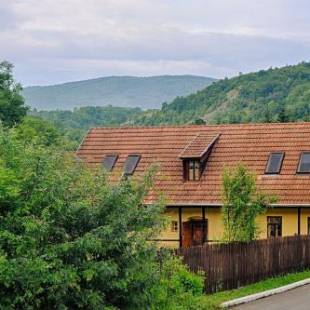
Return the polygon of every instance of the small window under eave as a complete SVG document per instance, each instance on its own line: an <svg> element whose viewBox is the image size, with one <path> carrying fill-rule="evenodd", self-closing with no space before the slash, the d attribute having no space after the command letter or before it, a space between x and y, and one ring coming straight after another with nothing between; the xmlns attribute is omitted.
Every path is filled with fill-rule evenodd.
<svg viewBox="0 0 310 310"><path fill-rule="evenodd" d="M266 168L265 173L266 174L278 174L280 173L284 157L285 152L274 152L269 155L269 157Z"/></svg>
<svg viewBox="0 0 310 310"><path fill-rule="evenodd" d="M116 154L109 154L111 155L106 155L102 162L103 167L109 172L112 171L113 168L118 158L118 155Z"/></svg>
<svg viewBox="0 0 310 310"><path fill-rule="evenodd" d="M183 162L184 168L184 180L189 181L199 181L201 176L202 165L199 160L195 159L191 159L193 160L188 160Z"/></svg>
<svg viewBox="0 0 310 310"><path fill-rule="evenodd" d="M299 173L310 174L310 152L302 152L300 156L300 158L298 166L297 173Z"/></svg>
<svg viewBox="0 0 310 310"><path fill-rule="evenodd" d="M136 154L131 154L133 155L128 155L128 156L124 165L124 175L132 175L134 172L141 158L141 156Z"/></svg>

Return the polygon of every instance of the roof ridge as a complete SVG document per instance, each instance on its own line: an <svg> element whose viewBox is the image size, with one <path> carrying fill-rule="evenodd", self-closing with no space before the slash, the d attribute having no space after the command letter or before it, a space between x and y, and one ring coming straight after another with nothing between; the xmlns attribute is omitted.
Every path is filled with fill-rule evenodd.
<svg viewBox="0 0 310 310"><path fill-rule="evenodd" d="M240 123L226 124L228 123L222 124L217 124L195 125L187 125L189 124L181 125L161 125L155 126L157 125L143 126L136 125L134 126L102 126L90 127L90 129L100 129L104 130L119 129L155 129L176 128L203 128L214 127L212 128L221 127L248 127L246 126L260 127L269 126L267 127L274 126L283 126L304 125L310 125L310 122L304 121L300 121L302 122L282 122L260 123Z"/></svg>

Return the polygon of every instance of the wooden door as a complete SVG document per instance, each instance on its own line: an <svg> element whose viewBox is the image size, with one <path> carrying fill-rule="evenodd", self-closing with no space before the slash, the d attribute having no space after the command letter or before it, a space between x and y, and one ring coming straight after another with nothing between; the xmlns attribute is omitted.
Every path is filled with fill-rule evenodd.
<svg viewBox="0 0 310 310"><path fill-rule="evenodd" d="M182 246L185 247L190 247L191 245L191 222L185 222L183 223L182 238Z"/></svg>
<svg viewBox="0 0 310 310"><path fill-rule="evenodd" d="M207 240L208 223L206 219L205 222L205 239L203 235L204 231L203 222L202 220L190 220L192 221L184 222L182 228L183 228L182 233L182 245L183 247L187 247L199 245L203 244L203 242Z"/></svg>

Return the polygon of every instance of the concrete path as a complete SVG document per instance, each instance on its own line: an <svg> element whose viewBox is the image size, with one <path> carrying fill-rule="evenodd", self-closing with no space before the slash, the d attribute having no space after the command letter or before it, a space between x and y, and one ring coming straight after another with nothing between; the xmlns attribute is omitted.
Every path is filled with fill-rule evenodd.
<svg viewBox="0 0 310 310"><path fill-rule="evenodd" d="M294 289L290 291L276 295L268 297L246 304L238 306L232 309L245 310L261 310L259 309L266 310L310 310L310 285L306 285L299 288Z"/></svg>

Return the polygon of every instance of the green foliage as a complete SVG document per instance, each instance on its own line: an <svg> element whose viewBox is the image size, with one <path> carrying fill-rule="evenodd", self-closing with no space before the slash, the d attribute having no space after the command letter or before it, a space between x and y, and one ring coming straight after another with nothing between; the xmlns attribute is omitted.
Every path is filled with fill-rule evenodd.
<svg viewBox="0 0 310 310"><path fill-rule="evenodd" d="M191 300L202 295L202 281L198 276L190 274L178 261L171 259L169 254L159 260L158 251L154 244L147 240L157 235L164 223L162 215L163 205L161 201L151 206L145 207L142 202L152 184L155 171L151 170L143 178L136 181L126 180L116 184L110 184L103 169L89 168L65 152L56 150L55 145L49 146L54 137L46 127L42 131L46 135L40 143L36 131L33 139L23 141L15 129L0 131L0 304L3 309L190 309L182 305L188 303L188 299L177 299L184 293ZM170 293L166 296L161 286L164 282ZM174 298L173 292L179 293Z"/></svg>
<svg viewBox="0 0 310 310"><path fill-rule="evenodd" d="M164 104L160 110L148 111L143 114L136 117L136 124L148 125L171 124L181 124L192 123L194 120L203 118L209 123L237 123L260 122L310 121L310 106L309 102L310 82L310 63L301 63L297 65L259 71L254 73L244 74L238 76L230 79L224 79L216 82L202 90L186 97L178 97L169 104Z"/></svg>
<svg viewBox="0 0 310 310"><path fill-rule="evenodd" d="M219 309L221 304L224 302L254 294L273 289L307 279L310 277L310 270L300 272L296 273L292 273L271 278L252 284L236 289L218 292L211 295L206 295L205 297L210 305L212 309Z"/></svg>
<svg viewBox="0 0 310 310"><path fill-rule="evenodd" d="M207 301L203 299L204 281L202 276L189 272L188 268L181 263L180 259L176 257L165 259L161 272L162 275L159 282L152 290L154 303L152 305L151 309L180 310L184 310L209 309Z"/></svg>
<svg viewBox="0 0 310 310"><path fill-rule="evenodd" d="M21 90L21 86L15 82L12 73L13 65L5 61L0 62L0 121L6 126L11 127L20 122L25 115L27 111L27 107L25 107L23 98L20 94Z"/></svg>
<svg viewBox="0 0 310 310"><path fill-rule="evenodd" d="M239 164L235 169L226 169L223 171L222 182L222 197L223 202L222 215L224 227L224 240L229 242L234 241L243 241L247 242L256 239L258 232L255 220L258 215L265 213L270 203L275 201L275 199L259 192L256 187L256 177L248 171L243 165Z"/></svg>
<svg viewBox="0 0 310 310"><path fill-rule="evenodd" d="M38 117L30 116L26 116L19 125L12 130L16 139L27 145L31 143L37 145L49 147L53 146L69 150L76 150L78 145L66 137L61 130L57 129L54 125Z"/></svg>
<svg viewBox="0 0 310 310"><path fill-rule="evenodd" d="M92 127L103 126L118 126L121 124L130 124L130 120L135 116L141 114L142 110L138 108L125 108L108 106L106 107L87 107L77 108L72 111L38 111L34 110L29 113L32 115L40 117L50 122L59 128L69 140L75 141L76 143L80 143L87 130Z"/></svg>
<svg viewBox="0 0 310 310"><path fill-rule="evenodd" d="M76 108L72 111L39 111L33 110L30 114L41 117L59 125L66 126L66 128L75 129L82 129L86 130L91 127L104 126L117 126L124 123L128 122L131 117L138 114L142 112L140 108L128 108L108 106L106 107L88 107Z"/></svg>

